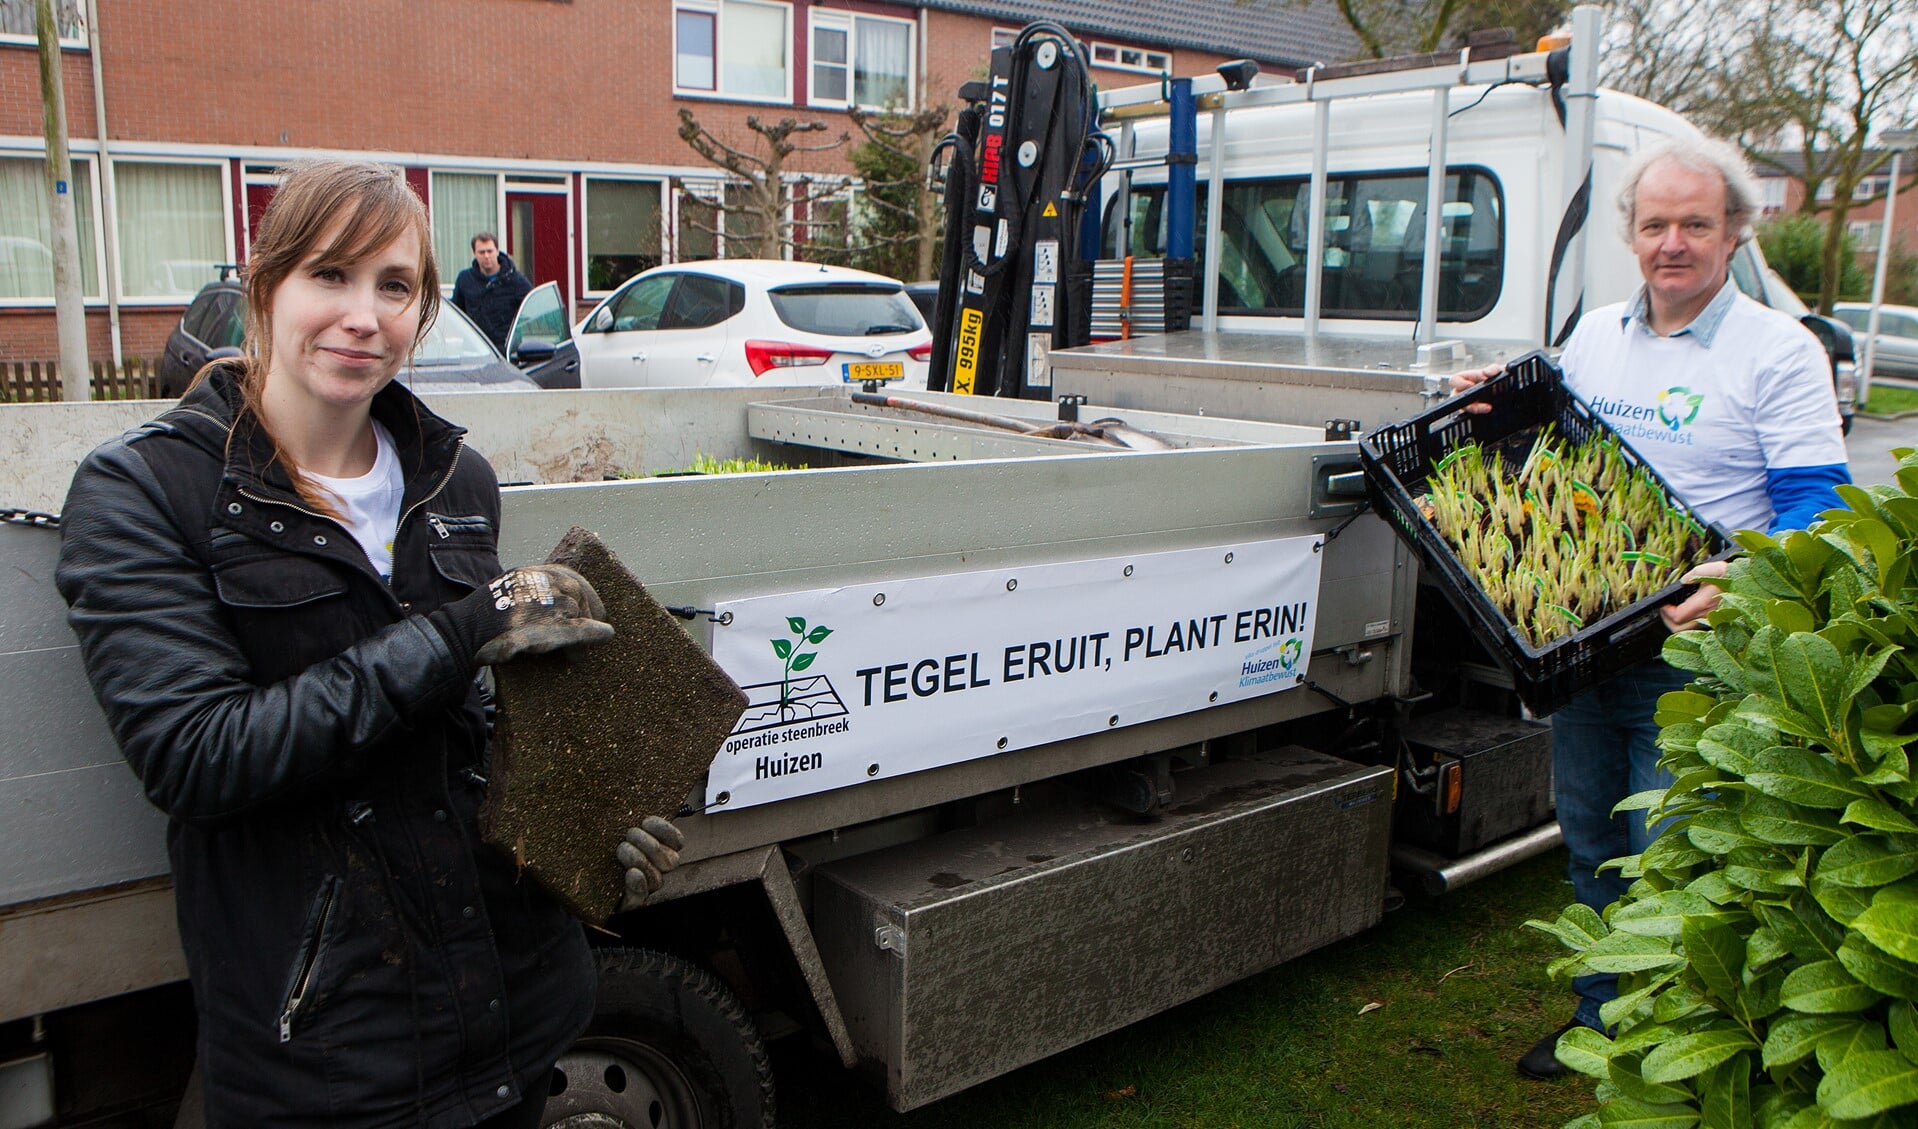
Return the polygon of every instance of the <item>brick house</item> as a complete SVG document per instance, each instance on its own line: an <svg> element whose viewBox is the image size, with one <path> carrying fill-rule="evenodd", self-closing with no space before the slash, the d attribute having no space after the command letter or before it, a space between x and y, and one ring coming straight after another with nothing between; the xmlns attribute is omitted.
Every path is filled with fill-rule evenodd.
<svg viewBox="0 0 1918 1129"><path fill-rule="evenodd" d="M1884 213L1890 178L1890 165L1888 155L1885 164L1855 185L1846 221L1860 267L1868 273L1874 271L1882 233ZM1799 152L1770 153L1768 161L1753 162L1762 197L1761 211L1766 218L1797 212L1804 202L1803 157ZM1897 201L1893 218L1892 245L1907 255L1918 255L1918 166L1918 154L1906 153L1901 162ZM1835 190L1829 179L1820 186L1817 212L1823 213ZM1867 150L1868 158L1880 156L1879 150Z"/></svg>
<svg viewBox="0 0 1918 1129"><path fill-rule="evenodd" d="M109 355L109 278L126 357L156 356L186 302L222 263L244 262L253 225L274 189L277 164L311 153L367 156L400 164L429 207L445 280L469 262L471 233L491 229L535 281L555 280L579 310L646 265L721 253L711 228L722 177L675 135L681 106L729 140L745 142L748 114L816 117L840 133L848 104L954 105L959 84L982 73L989 49L1035 17L1061 20L1088 45L1101 87L1207 72L1228 58L1254 57L1268 72L1350 57L1354 42L1327 0L1301 5L1213 0L435 0L349 0L329 5L110 0L88 28L86 0L57 0L92 357ZM0 0L0 363L56 355L33 0ZM793 156L788 171L821 179L848 175L843 151Z"/></svg>

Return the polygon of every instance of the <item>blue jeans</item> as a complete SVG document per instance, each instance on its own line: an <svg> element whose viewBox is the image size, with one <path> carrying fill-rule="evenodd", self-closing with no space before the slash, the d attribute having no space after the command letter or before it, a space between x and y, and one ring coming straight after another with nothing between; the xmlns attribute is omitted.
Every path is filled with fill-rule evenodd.
<svg viewBox="0 0 1918 1129"><path fill-rule="evenodd" d="M1655 743L1659 728L1653 719L1659 696L1687 686L1693 676L1655 659L1633 667L1580 694L1551 716L1556 814L1570 858L1569 874L1577 901L1599 912L1623 894L1630 883L1613 871L1597 874L1597 867L1610 859L1641 853L1663 827L1646 828L1642 811L1611 814L1612 807L1632 793L1669 786L1674 777L1656 766L1660 755ZM1598 1008L1617 995L1617 975L1585 975L1572 980L1580 999L1573 1019L1586 1026L1605 1031Z"/></svg>

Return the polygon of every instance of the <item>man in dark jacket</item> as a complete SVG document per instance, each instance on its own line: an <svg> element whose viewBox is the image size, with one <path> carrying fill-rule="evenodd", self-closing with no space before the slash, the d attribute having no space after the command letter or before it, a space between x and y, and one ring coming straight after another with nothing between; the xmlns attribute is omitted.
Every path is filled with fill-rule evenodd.
<svg viewBox="0 0 1918 1129"><path fill-rule="evenodd" d="M532 289L532 284L516 267L510 257L499 249L496 236L490 232L480 232L473 237L471 244L474 255L472 265L460 272L455 281L451 303L469 316L498 348L505 351L507 338L521 302Z"/></svg>

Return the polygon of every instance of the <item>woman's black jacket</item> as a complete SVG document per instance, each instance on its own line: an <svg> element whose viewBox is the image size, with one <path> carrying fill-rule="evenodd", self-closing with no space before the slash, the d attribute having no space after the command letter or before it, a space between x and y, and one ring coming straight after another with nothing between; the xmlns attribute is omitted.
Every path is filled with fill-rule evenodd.
<svg viewBox="0 0 1918 1129"><path fill-rule="evenodd" d="M466 1126L519 1101L584 1027L592 1011L593 975L581 928L477 837L477 811L484 792L485 730L471 665L422 616L497 575L498 485L490 466L396 381L377 395L372 411L394 436L407 477L389 587L351 535L303 503L240 403L234 373L219 369L158 419L98 448L80 465L65 505L58 580L95 694L150 800L167 813L178 918L199 1014L199 1050L209 1126Z"/></svg>

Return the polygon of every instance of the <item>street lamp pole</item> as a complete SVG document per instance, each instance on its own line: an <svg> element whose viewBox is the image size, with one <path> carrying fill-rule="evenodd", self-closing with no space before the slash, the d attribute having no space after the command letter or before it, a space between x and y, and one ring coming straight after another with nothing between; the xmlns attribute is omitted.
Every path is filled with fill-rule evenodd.
<svg viewBox="0 0 1918 1129"><path fill-rule="evenodd" d="M1892 149L1890 179L1882 221L1881 234L1875 270L1864 353L1858 379L1860 392L1869 400L1870 382L1873 376L1881 307L1889 257L1894 215L1903 153L1918 146L1918 130L1890 130L1883 134L1881 140Z"/></svg>

